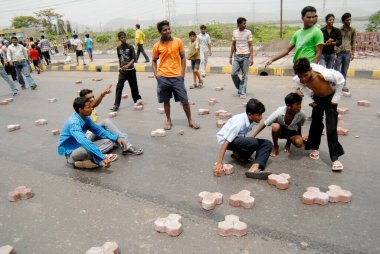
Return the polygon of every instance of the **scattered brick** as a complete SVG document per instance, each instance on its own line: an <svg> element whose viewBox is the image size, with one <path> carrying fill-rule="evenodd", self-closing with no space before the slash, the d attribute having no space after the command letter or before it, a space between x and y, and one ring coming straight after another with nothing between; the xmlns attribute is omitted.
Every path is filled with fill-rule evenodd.
<svg viewBox="0 0 380 254"><path fill-rule="evenodd" d="M35 125L37 126L42 125L47 125L48 121L45 119L39 119L35 121Z"/></svg>
<svg viewBox="0 0 380 254"><path fill-rule="evenodd" d="M189 105L195 105L195 102L191 101L189 101Z"/></svg>
<svg viewBox="0 0 380 254"><path fill-rule="evenodd" d="M313 204L325 205L328 204L329 198L329 196L325 193L320 191L320 189L316 187L309 187L305 190L307 191L303 194L301 199L304 204L312 205Z"/></svg>
<svg viewBox="0 0 380 254"><path fill-rule="evenodd" d="M8 105L9 103L8 102L4 100L5 101L0 101L0 105Z"/></svg>
<svg viewBox="0 0 380 254"><path fill-rule="evenodd" d="M247 228L247 224L243 222L241 222L238 216L234 215L227 215L226 217L225 215L225 220L218 223L218 234L225 237L226 236L234 235L235 236L243 236L247 234L248 233Z"/></svg>
<svg viewBox="0 0 380 254"><path fill-rule="evenodd" d="M55 135L59 135L60 133L60 129L54 129L56 130L52 130L52 134Z"/></svg>
<svg viewBox="0 0 380 254"><path fill-rule="evenodd" d="M202 208L206 210L211 210L213 209L218 205L223 203L223 194L218 192L212 192L212 193L205 191L198 193L198 203L199 201L202 205Z"/></svg>
<svg viewBox="0 0 380 254"><path fill-rule="evenodd" d="M337 108L338 113L342 115L347 114L349 110L347 109L349 108Z"/></svg>
<svg viewBox="0 0 380 254"><path fill-rule="evenodd" d="M92 81L97 81L95 82L101 81L104 79L102 78L93 78Z"/></svg>
<svg viewBox="0 0 380 254"><path fill-rule="evenodd" d="M16 252L15 252L13 247L9 245L5 245L5 246L0 247L0 254L16 254Z"/></svg>
<svg viewBox="0 0 380 254"><path fill-rule="evenodd" d="M218 86L213 89L216 91L223 91L224 89L224 87L220 87Z"/></svg>
<svg viewBox="0 0 380 254"><path fill-rule="evenodd" d="M353 95L349 92L342 92L342 95L345 97L350 97Z"/></svg>
<svg viewBox="0 0 380 254"><path fill-rule="evenodd" d="M9 102L13 102L15 100L12 98L8 98L3 101L7 101L9 104Z"/></svg>
<svg viewBox="0 0 380 254"><path fill-rule="evenodd" d="M166 217L158 218L154 223L154 227L156 231L162 233L166 233L170 236L177 236L181 234L183 230L182 222L182 218L180 215L176 214L170 214Z"/></svg>
<svg viewBox="0 0 380 254"><path fill-rule="evenodd" d="M368 107L370 106L370 102L367 100L361 100L357 102L358 107L359 106L363 106Z"/></svg>
<svg viewBox="0 0 380 254"><path fill-rule="evenodd" d="M185 134L184 130L180 130L178 133L179 137L180 136Z"/></svg>
<svg viewBox="0 0 380 254"><path fill-rule="evenodd" d="M17 130L21 128L20 124L11 124L13 125L9 125L7 126L8 132L11 132Z"/></svg>
<svg viewBox="0 0 380 254"><path fill-rule="evenodd" d="M247 190L243 190L238 193L230 196L229 203L232 206L238 207L241 206L245 208L251 208L255 205L254 204L255 199L251 196L250 195L251 192Z"/></svg>
<svg viewBox="0 0 380 254"><path fill-rule="evenodd" d="M268 176L268 184L276 186L276 188L283 190L288 189L290 180L291 178L289 174L288 174L283 173L278 175L276 174L272 174Z"/></svg>
<svg viewBox="0 0 380 254"><path fill-rule="evenodd" d="M231 164L223 164L222 170L218 171L213 170L214 175L217 176L229 175L233 173L234 171L233 165Z"/></svg>
<svg viewBox="0 0 380 254"><path fill-rule="evenodd" d="M164 114L165 112L164 108L157 108L157 112L161 114Z"/></svg>
<svg viewBox="0 0 380 254"><path fill-rule="evenodd" d="M8 194L8 200L12 202L18 201L21 200L29 199L29 198L33 197L32 189L25 186L18 186L20 187L16 187L15 190L9 193Z"/></svg>
<svg viewBox="0 0 380 254"><path fill-rule="evenodd" d="M128 98L128 94L122 94L121 98L123 99L127 99Z"/></svg>
<svg viewBox="0 0 380 254"><path fill-rule="evenodd" d="M80 80L78 81L76 81L75 84L80 84L84 83Z"/></svg>
<svg viewBox="0 0 380 254"><path fill-rule="evenodd" d="M349 134L349 130L345 129L341 127L337 127L337 134L340 135L347 136Z"/></svg>
<svg viewBox="0 0 380 254"><path fill-rule="evenodd" d="M232 117L232 113L228 112L223 112L219 114L218 117L220 119L228 120L229 119Z"/></svg>
<svg viewBox="0 0 380 254"><path fill-rule="evenodd" d="M218 116L223 113L228 113L228 111L221 109L216 111L215 112L215 116Z"/></svg>
<svg viewBox="0 0 380 254"><path fill-rule="evenodd" d="M338 120L342 120L342 115L338 114Z"/></svg>
<svg viewBox="0 0 380 254"><path fill-rule="evenodd" d="M55 98L49 98L48 101L50 103L54 103L58 100Z"/></svg>
<svg viewBox="0 0 380 254"><path fill-rule="evenodd" d="M211 105L215 105L218 101L217 102L216 98L210 98L208 104Z"/></svg>
<svg viewBox="0 0 380 254"><path fill-rule="evenodd" d="M227 124L227 120L218 119L216 122L217 129L218 128L222 128L225 124L226 122Z"/></svg>
<svg viewBox="0 0 380 254"><path fill-rule="evenodd" d="M143 105L134 105L133 108L134 111L142 111L143 109Z"/></svg>
<svg viewBox="0 0 380 254"><path fill-rule="evenodd" d="M108 116L111 118L113 118L117 116L118 114L118 112L112 112L108 113Z"/></svg>
<svg viewBox="0 0 380 254"><path fill-rule="evenodd" d="M335 202L333 203L340 202L351 202L352 200L352 193L349 191L343 189L339 186L335 185L332 185L328 186L329 190L325 193L329 196L329 202Z"/></svg>
<svg viewBox="0 0 380 254"><path fill-rule="evenodd" d="M199 109L198 112L199 115L205 115L210 113L210 110L208 109Z"/></svg>
<svg viewBox="0 0 380 254"><path fill-rule="evenodd" d="M165 130L161 128L162 129L158 129L151 132L151 136L154 137L162 137L166 136L166 132Z"/></svg>
<svg viewBox="0 0 380 254"><path fill-rule="evenodd" d="M119 248L118 244L115 242L107 242L100 247L93 247L86 251L86 254L121 254L121 250Z"/></svg>

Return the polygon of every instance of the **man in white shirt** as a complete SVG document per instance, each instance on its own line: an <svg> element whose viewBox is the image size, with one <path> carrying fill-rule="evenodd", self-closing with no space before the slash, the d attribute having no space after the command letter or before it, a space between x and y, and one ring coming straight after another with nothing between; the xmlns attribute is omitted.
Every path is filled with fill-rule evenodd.
<svg viewBox="0 0 380 254"><path fill-rule="evenodd" d="M74 40L73 45L76 51L77 66L78 65L79 65L79 58L80 56L83 62L83 65L86 65L84 58L83 51L83 42L79 39L77 34L74 35Z"/></svg>
<svg viewBox="0 0 380 254"><path fill-rule="evenodd" d="M208 56L211 56L211 39L208 33L206 33L206 27L205 25L201 25L200 28L200 32L197 37L198 44L200 45L200 52L201 62L200 66L201 74L203 78L206 76L206 69L208 61Z"/></svg>

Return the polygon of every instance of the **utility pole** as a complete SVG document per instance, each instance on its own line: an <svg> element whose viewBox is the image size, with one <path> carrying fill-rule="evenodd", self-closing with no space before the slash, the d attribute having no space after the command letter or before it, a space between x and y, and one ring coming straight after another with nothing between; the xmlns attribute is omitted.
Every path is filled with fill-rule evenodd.
<svg viewBox="0 0 380 254"><path fill-rule="evenodd" d="M197 0L195 2L195 25L197 25L198 27L199 23L199 1Z"/></svg>
<svg viewBox="0 0 380 254"><path fill-rule="evenodd" d="M280 0L280 37L282 40L283 36L283 0Z"/></svg>

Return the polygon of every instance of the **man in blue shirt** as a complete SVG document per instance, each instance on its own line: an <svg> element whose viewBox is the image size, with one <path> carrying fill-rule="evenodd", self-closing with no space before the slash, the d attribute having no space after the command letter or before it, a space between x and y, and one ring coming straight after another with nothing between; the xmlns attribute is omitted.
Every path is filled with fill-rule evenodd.
<svg viewBox="0 0 380 254"><path fill-rule="evenodd" d="M95 168L101 166L108 168L111 166L111 162L116 160L117 156L114 154L103 154L110 151L113 148L115 141L123 148L128 145L119 137L109 132L92 121L89 116L91 115L93 109L90 100L82 97L79 97L74 100L73 106L75 111L64 124L58 143L58 151L59 155L63 155L67 157L67 162L79 168ZM101 139L94 142L90 141L86 136L86 131L89 130Z"/></svg>

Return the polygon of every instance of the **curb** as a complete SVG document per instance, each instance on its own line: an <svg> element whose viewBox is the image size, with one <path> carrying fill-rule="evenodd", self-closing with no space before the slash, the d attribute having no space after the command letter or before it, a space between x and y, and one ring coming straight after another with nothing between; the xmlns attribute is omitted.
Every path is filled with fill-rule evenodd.
<svg viewBox="0 0 380 254"><path fill-rule="evenodd" d="M119 66L117 65L96 65L82 66L62 65L58 66L50 65L46 67L46 70L51 71L75 71L110 72L118 72ZM271 76L294 76L293 69L287 68L271 68L267 69L263 68L251 67L250 66L248 75ZM363 70L349 69L347 73L347 77L354 78L380 79L380 70ZM215 67L211 66L207 66L206 73L230 74L232 70L232 66L219 66ZM143 65L135 65L136 72L152 72L152 67ZM187 66L187 73L192 71L190 66Z"/></svg>

